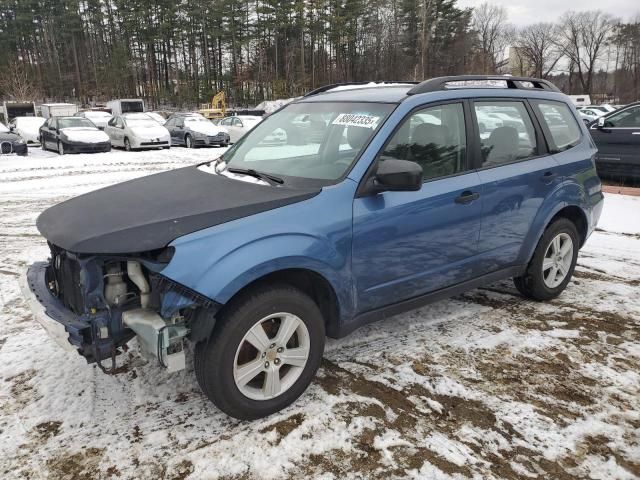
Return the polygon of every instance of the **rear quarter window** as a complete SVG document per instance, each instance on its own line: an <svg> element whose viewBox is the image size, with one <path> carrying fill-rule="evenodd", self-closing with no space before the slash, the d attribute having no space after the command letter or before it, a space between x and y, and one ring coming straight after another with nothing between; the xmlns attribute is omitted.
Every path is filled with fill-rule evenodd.
<svg viewBox="0 0 640 480"><path fill-rule="evenodd" d="M533 104L540 121L543 125L551 153L558 153L569 149L579 144L581 139L581 130L577 122L568 105L560 102L544 101L534 101Z"/></svg>

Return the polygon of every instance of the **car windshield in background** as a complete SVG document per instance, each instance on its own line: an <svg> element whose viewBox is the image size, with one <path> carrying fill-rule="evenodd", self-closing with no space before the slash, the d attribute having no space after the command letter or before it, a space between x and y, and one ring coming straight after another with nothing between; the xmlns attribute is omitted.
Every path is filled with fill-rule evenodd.
<svg viewBox="0 0 640 480"><path fill-rule="evenodd" d="M133 117L135 118L126 118L125 120L126 124L130 127L157 127L158 123L149 117L145 118Z"/></svg>
<svg viewBox="0 0 640 480"><path fill-rule="evenodd" d="M80 117L75 117L71 118L63 118L58 120L58 128L60 129L76 127L95 128L95 126L90 120Z"/></svg>
<svg viewBox="0 0 640 480"><path fill-rule="evenodd" d="M329 103L299 103L290 105L263 120L223 156L228 168L243 169L250 169L280 177L297 177L328 181L334 181L342 177L350 168L354 161L395 106L391 104L371 103L327 102Z"/></svg>
<svg viewBox="0 0 640 480"><path fill-rule="evenodd" d="M210 121L203 117L185 117L185 122L188 123L211 123Z"/></svg>

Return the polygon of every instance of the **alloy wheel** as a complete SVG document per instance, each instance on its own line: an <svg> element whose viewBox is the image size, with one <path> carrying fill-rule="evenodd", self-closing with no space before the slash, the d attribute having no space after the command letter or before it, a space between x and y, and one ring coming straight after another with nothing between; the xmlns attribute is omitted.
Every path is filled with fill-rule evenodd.
<svg viewBox="0 0 640 480"><path fill-rule="evenodd" d="M543 275L543 279L546 286L551 289L558 287L564 281L568 274L573 260L573 242L570 236L566 233L558 233L551 241L545 253L542 265Z"/></svg>
<svg viewBox="0 0 640 480"><path fill-rule="evenodd" d="M296 315L282 312L273 314L263 318L254 324L245 335L241 341L236 352L233 369L235 384L242 394L250 399L262 401L277 397L291 388L302 373L309 359L310 347L310 338L308 329L304 322Z"/></svg>

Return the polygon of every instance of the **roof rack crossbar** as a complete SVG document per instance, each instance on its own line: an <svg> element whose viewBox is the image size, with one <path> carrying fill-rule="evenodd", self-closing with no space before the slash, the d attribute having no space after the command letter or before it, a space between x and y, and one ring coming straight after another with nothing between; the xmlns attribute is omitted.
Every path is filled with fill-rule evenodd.
<svg viewBox="0 0 640 480"><path fill-rule="evenodd" d="M322 86L311 91L305 94L304 97L307 97L315 95L326 92L334 88L342 86L362 86L364 87L372 83L379 84L405 84L418 85L420 82L412 81L363 81L359 82L350 82L336 83Z"/></svg>
<svg viewBox="0 0 640 480"><path fill-rule="evenodd" d="M452 76L438 77L427 80L420 83L406 93L410 95L446 90L448 84L455 82L492 81L501 81L506 82L506 87L510 89L535 90L543 90L559 92L561 91L552 83L546 80L536 78L494 75L462 75L458 76ZM472 86L452 86L451 89L475 88L501 88L488 86L483 85L479 86L470 85ZM522 85L526 82L531 84L533 88Z"/></svg>

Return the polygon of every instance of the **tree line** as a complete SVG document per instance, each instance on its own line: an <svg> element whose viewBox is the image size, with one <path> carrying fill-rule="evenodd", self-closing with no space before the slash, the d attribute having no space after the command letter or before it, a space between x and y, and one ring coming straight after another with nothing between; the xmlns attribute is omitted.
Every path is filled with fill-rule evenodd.
<svg viewBox="0 0 640 480"><path fill-rule="evenodd" d="M567 93L608 92L625 102L637 99L640 93L640 21L624 23L602 12L568 12L555 24L539 23L516 29L510 25L504 8L486 3L474 9L460 8L454 0L235 0L0 0L0 97L68 101L90 104L114 98L143 97L156 109L167 105L191 107L208 100L216 91L224 90L233 105L254 105L265 99L295 97L324 84L353 81L398 80L419 80L442 75L513 72L555 79Z"/></svg>

